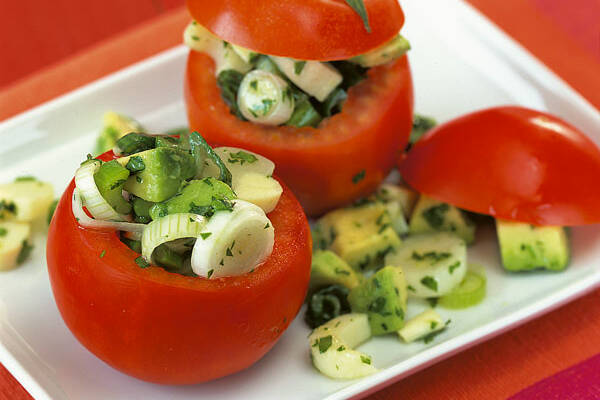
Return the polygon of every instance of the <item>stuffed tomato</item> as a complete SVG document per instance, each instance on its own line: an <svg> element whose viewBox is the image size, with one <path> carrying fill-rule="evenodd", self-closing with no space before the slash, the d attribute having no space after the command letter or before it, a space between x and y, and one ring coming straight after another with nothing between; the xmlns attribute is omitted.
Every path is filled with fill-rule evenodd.
<svg viewBox="0 0 600 400"><path fill-rule="evenodd" d="M508 271L524 271L542 268L556 271L565 269L570 259L569 237L565 227L579 225L600 223L600 189L592 183L600 177L600 149L578 129L554 116L538 111L513 106L492 108L466 115L435 128L418 141L400 164L401 176L415 189L424 194L415 207L420 230L429 230L440 227L460 233L473 231L465 221L457 207L473 212L494 216L503 264Z"/></svg>
<svg viewBox="0 0 600 400"><path fill-rule="evenodd" d="M196 133L185 139L130 134L119 140L117 148L123 153L118 157L109 152L98 159L89 159L82 164L58 205L49 230L47 250L48 269L55 300L65 322L76 338L91 352L116 369L143 380L169 384L191 384L218 378L246 368L262 357L274 344L295 317L304 299L309 279L311 246L309 227L301 206L287 187L273 176L273 164L260 155L235 148L211 148Z"/></svg>
<svg viewBox="0 0 600 400"><path fill-rule="evenodd" d="M412 125L413 109L413 87L406 53L411 46L399 33L405 19L398 3L392 0L364 0L364 13L341 1L272 2L257 8L252 1L227 1L211 4L190 0L187 5L194 20L186 29L183 39L191 49L187 64L185 92L190 128L201 132L209 141L249 149L264 155L277 164L279 175L292 189L309 215L317 215L372 192L394 166L398 153L406 146Z"/></svg>

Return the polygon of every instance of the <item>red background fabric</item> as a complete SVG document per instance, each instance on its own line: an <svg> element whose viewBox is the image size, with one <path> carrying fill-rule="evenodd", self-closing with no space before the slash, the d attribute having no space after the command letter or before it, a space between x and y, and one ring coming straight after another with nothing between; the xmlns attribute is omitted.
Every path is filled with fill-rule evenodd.
<svg viewBox="0 0 600 400"><path fill-rule="evenodd" d="M0 121L103 76L175 45L181 41L181 31L189 19L182 7L183 0L106 0L99 2L60 0L49 2L38 0L0 1ZM403 398L416 399L499 399L508 397L537 382L588 358L600 352L600 290L536 320L428 368L370 396L374 400ZM600 109L600 0L470 0L470 2L527 48ZM22 400L31 398L6 370L0 367L0 399Z"/></svg>

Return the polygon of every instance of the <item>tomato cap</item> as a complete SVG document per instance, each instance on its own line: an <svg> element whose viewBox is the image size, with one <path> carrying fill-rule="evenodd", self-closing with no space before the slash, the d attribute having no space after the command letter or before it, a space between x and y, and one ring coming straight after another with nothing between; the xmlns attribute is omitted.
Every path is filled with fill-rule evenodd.
<svg viewBox="0 0 600 400"><path fill-rule="evenodd" d="M470 211L491 215L498 218L540 225L557 225L562 226L600 223L600 149L586 136L576 128L553 115L521 107L509 106L492 108L466 115L439 126L426 134L399 165L403 178L418 191Z"/></svg>
<svg viewBox="0 0 600 400"><path fill-rule="evenodd" d="M303 60L319 60L323 61L347 59L369 51L385 43L401 30L404 22L404 15L397 0L363 0L369 19L371 32L367 31L359 14L343 0L296 0L274 1L239 0L223 0L215 1L187 0L187 7L195 20L221 39L263 54L282 56Z"/></svg>

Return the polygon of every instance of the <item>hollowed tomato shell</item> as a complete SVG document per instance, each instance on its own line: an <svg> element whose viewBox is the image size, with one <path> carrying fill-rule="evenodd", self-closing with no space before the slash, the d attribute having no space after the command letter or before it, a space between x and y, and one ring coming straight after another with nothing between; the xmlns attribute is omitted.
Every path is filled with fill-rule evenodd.
<svg viewBox="0 0 600 400"><path fill-rule="evenodd" d="M346 59L366 52L385 43L399 32L404 22L404 15L397 0L364 0L370 23L371 32L367 31L360 16L343 0L280 0L276 1L236 0L216 0L212 1L188 0L187 6L193 18L221 39L263 54L282 56L303 60L319 60L324 61Z"/></svg>
<svg viewBox="0 0 600 400"><path fill-rule="evenodd" d="M310 231L305 215L292 193L285 187L277 207L268 215L275 229L275 246L270 258L252 272L244 275L209 280L170 273L159 267L140 268L134 261L139 255L120 242L117 232L86 229L79 226L72 213L71 201L74 187L73 181L60 200L49 230L47 249L48 272L56 303L66 324L76 338L90 351L112 367L142 380L166 384L193 384L218 378L244 369L260 359L275 343L297 314L303 302L309 280L311 253Z"/></svg>
<svg viewBox="0 0 600 400"><path fill-rule="evenodd" d="M550 114L519 107L499 107L476 112L456 119L437 127L420 140L400 164L400 168L403 178L418 191L470 211L491 215L498 218L530 223L538 225L559 225L564 226L600 223L600 150L590 139L573 126Z"/></svg>
<svg viewBox="0 0 600 400"><path fill-rule="evenodd" d="M210 142L252 150L270 159L275 163L278 175L290 186L309 216L317 216L328 210L345 205L359 197L369 194L378 186L396 164L399 155L406 145L412 127L413 109L413 87L408 60L406 56L386 65L370 69L366 79L349 89L347 98L340 113L326 119L316 128L309 127L299 128L289 126L269 127L241 120L234 116L221 97L221 91L216 83L213 60L203 53L191 51L188 60L185 85L185 96L190 129L198 131Z"/></svg>

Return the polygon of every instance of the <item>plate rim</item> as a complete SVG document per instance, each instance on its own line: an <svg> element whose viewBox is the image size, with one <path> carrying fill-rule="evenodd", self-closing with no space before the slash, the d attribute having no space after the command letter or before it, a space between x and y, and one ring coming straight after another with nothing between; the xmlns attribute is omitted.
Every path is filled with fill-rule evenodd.
<svg viewBox="0 0 600 400"><path fill-rule="evenodd" d="M583 296L600 286L600 269L593 274L574 282L560 290L539 299L500 318L456 336L420 352L416 355L382 370L376 374L359 380L325 397L326 400L338 400L363 397L378 391L391 384L456 354L515 328L554 310L575 299ZM464 0L455 0L447 5L455 8L472 23L478 31L482 32L485 39L494 43L494 47L503 49L520 66L534 72L537 81L545 86L558 88L561 96L572 102L574 107L593 117L600 128L600 113L592 104L547 66L480 12ZM33 398L47 400L58 400L67 399L67 395L57 385L53 385L51 368L44 363L4 318L0 309L0 330L6 331L2 338L9 337L12 343L0 342L0 362L27 391ZM11 129L52 111L68 105L102 88L119 84L140 72L149 70L183 56L189 50L183 45L178 45L105 76L0 122L0 131ZM19 362L16 354L19 350L40 364L38 369L27 368Z"/></svg>

